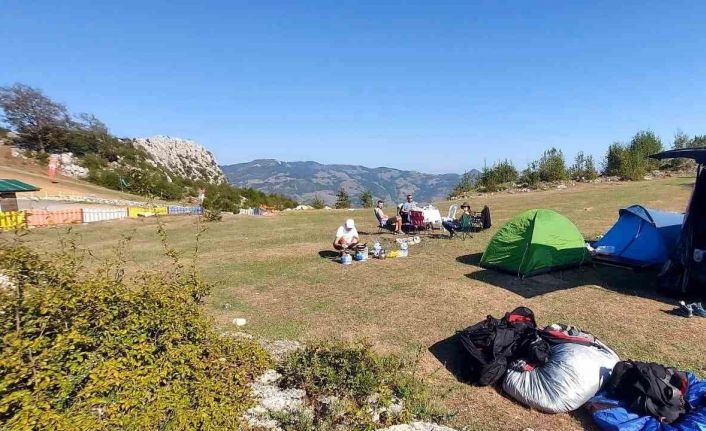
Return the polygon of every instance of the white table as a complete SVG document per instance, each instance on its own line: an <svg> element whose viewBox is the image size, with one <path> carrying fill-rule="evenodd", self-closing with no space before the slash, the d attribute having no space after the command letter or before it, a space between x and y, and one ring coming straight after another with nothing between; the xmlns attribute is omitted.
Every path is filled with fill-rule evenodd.
<svg viewBox="0 0 706 431"><path fill-rule="evenodd" d="M432 206L428 206L420 209L424 215L424 219L425 223L430 223L436 225L440 225L442 221L442 218L439 210Z"/></svg>

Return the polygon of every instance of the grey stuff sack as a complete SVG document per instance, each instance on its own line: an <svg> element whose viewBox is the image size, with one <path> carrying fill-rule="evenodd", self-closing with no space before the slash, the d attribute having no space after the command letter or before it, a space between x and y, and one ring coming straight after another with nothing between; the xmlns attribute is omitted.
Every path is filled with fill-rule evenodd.
<svg viewBox="0 0 706 431"><path fill-rule="evenodd" d="M599 391L604 383L608 381L613 368L619 360L617 354L601 343L597 342L600 347L583 345L571 343L559 344L551 347L549 360L546 364L531 371L517 371L509 369L504 379L503 390L514 399L531 408L550 413L559 413L577 410Z"/></svg>

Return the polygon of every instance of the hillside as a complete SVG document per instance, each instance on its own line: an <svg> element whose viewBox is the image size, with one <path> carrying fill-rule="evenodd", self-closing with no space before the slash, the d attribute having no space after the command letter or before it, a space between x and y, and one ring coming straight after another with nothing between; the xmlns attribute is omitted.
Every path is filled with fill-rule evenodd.
<svg viewBox="0 0 706 431"><path fill-rule="evenodd" d="M309 202L317 195L328 204L334 203L336 191L344 187L354 199L365 190L370 190L375 198L391 202L401 201L407 193L413 193L418 202L430 202L445 199L449 192L459 181L461 175L455 174L434 175L383 167L373 168L351 165L327 165L309 161L303 162L284 162L268 159L244 163L221 166L230 183L235 185L249 187L272 193L280 193L297 199L301 202Z"/></svg>

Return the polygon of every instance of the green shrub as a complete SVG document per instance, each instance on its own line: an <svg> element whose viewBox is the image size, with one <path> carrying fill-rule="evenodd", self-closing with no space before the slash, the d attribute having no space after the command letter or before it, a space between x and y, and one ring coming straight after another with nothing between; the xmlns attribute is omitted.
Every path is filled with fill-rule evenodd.
<svg viewBox="0 0 706 431"><path fill-rule="evenodd" d="M341 188L337 194L336 197L335 208L340 209L347 209L351 207L351 206L350 198L348 192L343 188Z"/></svg>
<svg viewBox="0 0 706 431"><path fill-rule="evenodd" d="M531 162L527 167L522 173L520 180L526 187L534 189L538 187L541 180L538 168L538 162Z"/></svg>
<svg viewBox="0 0 706 431"><path fill-rule="evenodd" d="M572 178L579 181L584 180L590 181L594 180L598 177L598 173L596 169L591 155L584 155L584 153L580 151L576 156L574 164L569 170L569 172Z"/></svg>
<svg viewBox="0 0 706 431"><path fill-rule="evenodd" d="M361 342L351 345L335 342L327 342L309 346L292 354L278 370L282 375L281 386L287 388L295 387L305 391L308 399L314 402L314 418L309 418L296 415L293 420L292 430L306 429L319 430L333 429L333 424L342 425L344 429L364 430L373 429L379 425L390 425L407 422L416 419L442 422L448 417L448 413L437 409L430 401L428 389L422 380L415 375L416 363L404 361L397 356L378 356L367 343ZM371 396L375 398L378 406L389 407L393 402L401 400L404 408L397 416L382 416L379 423L372 422L369 410ZM321 397L335 396L339 400L333 410L319 405Z"/></svg>
<svg viewBox="0 0 706 431"><path fill-rule="evenodd" d="M450 200L463 195L470 192L475 189L478 178L470 172L466 171L461 177L458 184L454 187L447 197Z"/></svg>
<svg viewBox="0 0 706 431"><path fill-rule="evenodd" d="M567 172L563 154L561 150L554 148L545 151L538 162L538 170L541 181L550 182L565 180L567 177Z"/></svg>
<svg viewBox="0 0 706 431"><path fill-rule="evenodd" d="M620 176L621 166L622 160L624 159L626 150L625 146L619 142L615 142L610 145L607 151L603 164L603 174L609 176Z"/></svg>
<svg viewBox="0 0 706 431"><path fill-rule="evenodd" d="M663 145L660 138L655 135L653 131L638 131L633 137L627 148L628 151L632 153L632 160L629 162L640 166L644 166L645 171L650 170L657 169L661 166L661 161L649 158L649 156L660 152L663 150Z"/></svg>
<svg viewBox="0 0 706 431"><path fill-rule="evenodd" d="M223 430L238 429L241 415L250 405L248 383L270 363L261 348L251 341L224 339L213 331L210 320L203 316L200 302L210 289L191 272L182 269L177 262L169 273L151 272L125 276L123 258L112 259L97 270L87 270L76 253L62 252L53 256L40 256L24 246L14 244L0 250L0 272L8 276L13 284L0 287L0 422L5 430L189 430L198 429Z"/></svg>
<svg viewBox="0 0 706 431"><path fill-rule="evenodd" d="M311 206L315 209L322 209L326 206L325 205L323 201L319 196L320 195L315 195L311 202Z"/></svg>

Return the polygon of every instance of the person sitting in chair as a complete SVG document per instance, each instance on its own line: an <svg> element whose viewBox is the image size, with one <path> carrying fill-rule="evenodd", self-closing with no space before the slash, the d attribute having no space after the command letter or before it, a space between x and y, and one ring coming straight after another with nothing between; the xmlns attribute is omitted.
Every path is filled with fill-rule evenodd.
<svg viewBox="0 0 706 431"><path fill-rule="evenodd" d="M406 202L402 203L399 210L399 214L402 220L402 223L406 223L406 224L410 223L410 213L412 209L418 206L414 200L412 195L408 194L406 197Z"/></svg>
<svg viewBox="0 0 706 431"><path fill-rule="evenodd" d="M333 243L333 247L337 250L342 250L353 249L359 242L359 236L354 223L354 219L347 219L345 223L338 228L335 239Z"/></svg>
<svg viewBox="0 0 706 431"><path fill-rule="evenodd" d="M381 200L377 200L377 205L374 211L380 227L387 228L392 230L394 234L401 234L402 220L400 216L396 216L390 217L386 216L383 211L384 202Z"/></svg>
<svg viewBox="0 0 706 431"><path fill-rule="evenodd" d="M442 226L450 233L450 238L453 238L457 230L461 228L461 220L464 215L471 216L471 210L470 205L468 202L464 202L460 207L462 211L460 215L458 215L456 219L452 220L447 220L442 222Z"/></svg>

